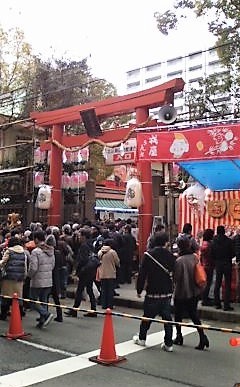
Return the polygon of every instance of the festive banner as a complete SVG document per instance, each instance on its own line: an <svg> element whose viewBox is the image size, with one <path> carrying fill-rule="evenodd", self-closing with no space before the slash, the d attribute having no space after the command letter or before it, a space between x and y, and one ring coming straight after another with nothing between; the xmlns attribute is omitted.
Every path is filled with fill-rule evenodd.
<svg viewBox="0 0 240 387"><path fill-rule="evenodd" d="M217 125L205 128L186 129L181 131L146 132L142 133L137 133L137 157L138 161L157 161L168 162L190 160L224 159L239 158L240 152L240 125L238 124L226 125Z"/></svg>

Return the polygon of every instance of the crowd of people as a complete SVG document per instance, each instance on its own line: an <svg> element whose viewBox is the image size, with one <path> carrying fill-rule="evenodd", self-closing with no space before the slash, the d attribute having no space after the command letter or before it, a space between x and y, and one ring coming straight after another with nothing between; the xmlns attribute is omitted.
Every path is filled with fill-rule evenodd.
<svg viewBox="0 0 240 387"><path fill-rule="evenodd" d="M16 292L20 298L26 299L30 298L32 302L30 304L26 301L20 304L20 310L22 318L26 313L27 309L34 309L39 313L37 327L42 328L48 325L53 319L58 322L63 322L63 313L60 304L60 300L66 298L67 286L73 277L78 278L78 283L73 308L79 308L86 290L89 297L91 306L91 312L84 314L85 317L98 317L95 312L97 304L101 305L103 309L114 308L114 296L118 294L116 290L121 284L131 283L135 260L137 242L131 230L137 227L129 218L127 221L109 222L94 224L88 221L83 223L65 224L60 228L55 226L49 227L39 223L31 223L25 230L20 226L10 229L6 226L1 229L1 242L0 246L1 254L0 266L1 270L1 295L11 297ZM11 303L11 299L2 297L0 320L7 320ZM48 309L47 304L51 296L56 306L56 318ZM78 317L75 309L70 308L64 312L66 317ZM99 297L96 299L93 289L93 284L98 289Z"/></svg>
<svg viewBox="0 0 240 387"><path fill-rule="evenodd" d="M213 229L206 229L201 235L201 239L196 240L192 235L192 224L186 223L176 239L177 251L173 251L163 226L159 226L148 239L146 252L139 260L137 254L136 225L131 219L124 221L119 219L116 223L111 221L95 225L90 222L65 224L61 227L49 227L39 223L32 223L24 230L20 225L12 229L4 226L1 230L0 259L1 277L1 295L11 297L15 292L24 301L19 303L22 318L28 309L35 309L39 314L36 327L40 329L47 326L53 319L57 322L63 322L63 315L67 317L76 317L86 291L92 308L83 317L97 317L96 306L100 305L103 309L114 309L114 299L121 284L131 283L134 272L138 272L136 287L138 297L145 289L144 316L152 319L159 315L166 321L172 321L172 315L176 324L176 337L173 339L173 324L164 323L165 334L162 350L173 352L173 345L183 345L183 336L181 330L181 323L186 314L198 328L199 342L195 349L202 350L209 347L209 339L202 328L198 312L198 302L201 300L203 306L210 306L232 312L231 297L232 263L234 258L240 263L240 233L238 229L233 235L227 237L224 226L217 226L216 235ZM73 275L78 281L73 306L63 313L60 300L66 298L66 291ZM148 331L152 321L142 319L138 335L134 335L133 342L139 345L145 345ZM206 286L200 289L195 280L195 268L200 260L206 272ZM11 305L11 298L2 297L0 319L7 320ZM51 296L56 306L56 317L49 311L47 305ZM213 298L210 297L210 290L214 286ZM94 287L98 290L99 297L95 296ZM225 291L221 291L223 278Z"/></svg>

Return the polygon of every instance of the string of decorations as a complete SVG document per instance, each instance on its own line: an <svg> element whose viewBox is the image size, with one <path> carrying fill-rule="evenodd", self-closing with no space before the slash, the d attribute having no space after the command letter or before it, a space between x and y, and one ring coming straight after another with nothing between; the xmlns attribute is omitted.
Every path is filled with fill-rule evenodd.
<svg viewBox="0 0 240 387"><path fill-rule="evenodd" d="M146 121L142 123L134 125L135 126L131 129L130 129L128 133L124 138L117 142L106 143L103 141L95 138L87 140L83 145L76 147L67 147L62 144L58 141L54 139L49 140L45 140L45 143L51 143L58 147L60 149L64 151L77 152L93 143L100 144L98 145L106 146L110 148L114 148L119 146L124 143L129 139L136 128L141 128L147 125L152 119L153 118L149 116Z"/></svg>

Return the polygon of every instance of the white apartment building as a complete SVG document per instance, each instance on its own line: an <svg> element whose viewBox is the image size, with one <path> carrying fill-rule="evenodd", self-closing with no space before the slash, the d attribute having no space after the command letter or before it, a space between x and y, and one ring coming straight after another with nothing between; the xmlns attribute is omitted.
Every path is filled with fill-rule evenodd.
<svg viewBox="0 0 240 387"><path fill-rule="evenodd" d="M210 48L207 50L192 52L187 55L170 58L159 62L127 71L126 76L126 93L132 93L158 85L175 78L182 78L185 82L185 87L184 91L187 92L192 88L198 87L198 81L212 74L222 74L227 72L228 70L222 66L218 57L216 48ZM175 94L174 106L179 114L187 112L184 100L184 93L183 92ZM213 99L216 106L220 103L226 103L230 106L233 102L230 95L220 95L220 94Z"/></svg>

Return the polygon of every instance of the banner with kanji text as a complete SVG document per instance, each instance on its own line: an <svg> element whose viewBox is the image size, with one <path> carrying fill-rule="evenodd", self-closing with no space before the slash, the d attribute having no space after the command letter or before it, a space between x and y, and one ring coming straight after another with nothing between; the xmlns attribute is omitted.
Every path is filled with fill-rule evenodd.
<svg viewBox="0 0 240 387"><path fill-rule="evenodd" d="M240 157L240 124L226 124L228 125L218 124L220 125L210 126L205 128L185 129L181 131L177 130L154 132L149 131L139 132L137 134L137 161L146 161L148 160L152 162L157 161L167 162L191 160L227 159L236 158Z"/></svg>

